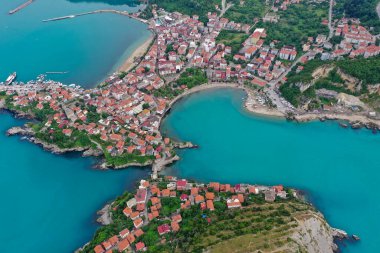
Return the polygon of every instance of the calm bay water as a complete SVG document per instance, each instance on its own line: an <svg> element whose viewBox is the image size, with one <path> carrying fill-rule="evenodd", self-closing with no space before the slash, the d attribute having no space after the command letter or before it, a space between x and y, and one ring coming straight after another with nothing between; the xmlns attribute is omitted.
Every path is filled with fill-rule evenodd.
<svg viewBox="0 0 380 253"><path fill-rule="evenodd" d="M146 25L127 17L114 14L97 14L53 22L43 23L41 20L101 9L114 9L131 11L137 11L139 7L130 7L124 3L129 1L112 1L112 6L101 1L61 0L41 0L35 1L26 8L13 15L7 13L26 0L5 0L0 2L0 80L4 81L10 73L17 71L19 81L27 81L35 78L39 74L47 72L61 72L68 71L67 74L48 75L49 78L69 84L76 83L86 87L92 87L104 79L106 75L115 70L128 55L150 35Z"/></svg>
<svg viewBox="0 0 380 253"><path fill-rule="evenodd" d="M305 190L310 194L312 201L324 214L331 225L345 230L351 234L356 234L361 237L361 241L343 248L343 252L361 253L378 252L378 229L380 225L380 197L377 192L380 175L380 162L379 158L380 135L373 135L370 131L345 129L340 128L336 122L316 122L300 124L278 120L260 118L247 113L242 106L242 100L245 96L244 92L228 89L220 89L192 95L179 102L165 120L162 130L174 138L190 141L201 146L198 150L186 150L178 152L182 159L165 173L207 182L217 180L222 182L237 183L283 184Z"/></svg>
<svg viewBox="0 0 380 253"><path fill-rule="evenodd" d="M0 239L2 247L1 252L9 253L40 252L72 252L86 242L91 239L97 227L96 220L96 211L102 208L106 202L110 201L127 189L133 189L136 181L147 176L150 169L133 168L117 171L105 171L95 170L91 168L95 160L82 158L76 155L65 156L52 154L33 144L22 140L18 137L6 137L4 132L12 126L24 124L23 121L13 119L9 114L0 113L0 181L1 203L0 214L1 220Z"/></svg>
<svg viewBox="0 0 380 253"><path fill-rule="evenodd" d="M200 149L180 151L181 160L166 172L203 181L219 181L233 183L244 182L268 184L282 184L303 189L309 192L313 202L326 216L331 225L359 235L363 241L344 248L343 252L377 252L380 205L380 198L377 194L377 183L380 177L380 161L377 157L380 143L380 135L373 135L367 130L356 131L339 128L336 122L297 124L279 120L266 119L253 116L242 109L243 92L227 89L196 94L179 102L164 123L163 130L173 137L183 140L189 140L200 145ZM2 246L1 252L70 252L90 239L97 227L94 214L105 203L132 186L135 181L146 176L150 171L142 169L131 169L120 171L99 171L90 169L95 160L81 158L75 155L59 156L45 152L40 148L17 137L7 137L3 134L9 127L25 123L6 114L0 114L0 191L3 197L0 212L2 219L0 234ZM0 25L0 80L4 80L13 71L18 71L18 80L27 81L46 71L70 71L63 75L50 75L49 78L68 83L77 83L89 88L99 82L109 73L117 68L121 61L149 36L145 25L122 16L110 14L93 15L50 23L41 23L43 19L100 9L115 9L136 11L139 7L130 7L117 0L113 0L111 6L101 1L61 0L39 0L18 13L10 16L6 13L25 0L6 0L1 2Z"/></svg>

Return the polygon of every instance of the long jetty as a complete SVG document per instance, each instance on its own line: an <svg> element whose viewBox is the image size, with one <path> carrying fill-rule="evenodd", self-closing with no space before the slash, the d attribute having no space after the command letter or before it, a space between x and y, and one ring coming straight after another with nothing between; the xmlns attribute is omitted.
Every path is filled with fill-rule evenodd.
<svg viewBox="0 0 380 253"><path fill-rule="evenodd" d="M28 1L20 5L14 9L9 11L10 16L11 15L14 14L19 11L31 4L34 0L28 0Z"/></svg>
<svg viewBox="0 0 380 253"><path fill-rule="evenodd" d="M42 22L48 22L61 20L74 18L77 17L88 15L103 13L112 13L121 15L129 17L139 21L146 24L148 23L148 20L143 19L133 15L133 14L128 13L127 11L109 10L97 10L95 11L87 12L76 14L59 17L48 19L42 20Z"/></svg>

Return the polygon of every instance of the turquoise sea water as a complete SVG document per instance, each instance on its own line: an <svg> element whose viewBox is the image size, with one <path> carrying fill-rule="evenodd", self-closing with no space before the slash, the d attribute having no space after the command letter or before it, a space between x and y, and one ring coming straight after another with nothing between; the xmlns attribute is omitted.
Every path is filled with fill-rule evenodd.
<svg viewBox="0 0 380 253"><path fill-rule="evenodd" d="M378 252L380 220L378 216L380 212L380 197L377 190L380 177L380 161L379 157L380 135L374 135L368 130L341 129L336 122L316 122L299 124L285 121L261 118L245 112L241 102L245 96L244 92L228 89L221 89L194 94L180 101L165 120L162 130L172 137L192 142L199 145L199 149L180 151L181 160L165 173L207 182L217 180L222 182L235 183L244 182L266 184L283 184L308 191L312 201L324 214L331 225L345 230L351 234L357 234L362 238L360 242L343 247L343 252L362 253Z"/></svg>
<svg viewBox="0 0 380 253"><path fill-rule="evenodd" d="M69 73L61 75L49 75L48 77L68 84L75 83L88 87L92 87L101 81L111 72L117 68L122 60L126 58L136 47L149 37L150 33L145 25L127 17L114 14L97 14L53 22L43 23L41 20L101 9L115 9L131 11L137 11L139 7L130 7L124 3L129 1L112 1L113 5L106 4L101 1L61 0L36 0L30 5L14 15L8 15L8 12L26 0L3 0L0 4L0 80L4 81L10 73L17 71L19 81L27 81L35 78L39 74L47 72L61 72L68 71Z"/></svg>
<svg viewBox="0 0 380 253"><path fill-rule="evenodd" d="M48 252L63 253L72 252L86 242L91 239L97 227L96 221L96 211L102 208L106 202L112 200L126 189L133 189L136 181L147 176L150 171L149 169L134 168L118 171L105 171L95 170L91 168L95 160L82 158L77 155L56 155L46 152L41 148L18 137L5 137L5 131L12 126L24 124L23 120L14 120L10 114L0 113L0 184L1 202L0 207L1 227L0 232L1 252L8 253L41 252Z"/></svg>

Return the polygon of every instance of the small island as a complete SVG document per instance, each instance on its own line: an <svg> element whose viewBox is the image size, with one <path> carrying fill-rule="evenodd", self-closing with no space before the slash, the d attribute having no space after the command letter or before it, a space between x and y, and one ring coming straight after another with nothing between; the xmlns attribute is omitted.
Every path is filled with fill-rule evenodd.
<svg viewBox="0 0 380 253"><path fill-rule="evenodd" d="M322 215L311 205L304 200L304 196L298 191L281 185L271 186L244 184L233 185L216 182L211 182L207 184L190 181L169 176L165 176L152 180L141 180L135 192L126 192L106 207L100 220L105 225L98 229L93 239L77 252L93 252L98 253L115 252L205 252L269 252L280 249L284 252L336 252L338 248L334 241L348 238L347 234L342 230L331 228Z"/></svg>

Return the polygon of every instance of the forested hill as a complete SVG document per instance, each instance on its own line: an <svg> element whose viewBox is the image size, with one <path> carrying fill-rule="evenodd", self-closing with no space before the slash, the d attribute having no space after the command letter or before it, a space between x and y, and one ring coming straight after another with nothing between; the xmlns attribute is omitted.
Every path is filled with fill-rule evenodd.
<svg viewBox="0 0 380 253"><path fill-rule="evenodd" d="M380 20L378 15L376 11L376 7L380 0L343 0L338 2L336 7L336 11L343 13L348 17L359 18L362 24L369 27L374 27L374 33L380 33Z"/></svg>

